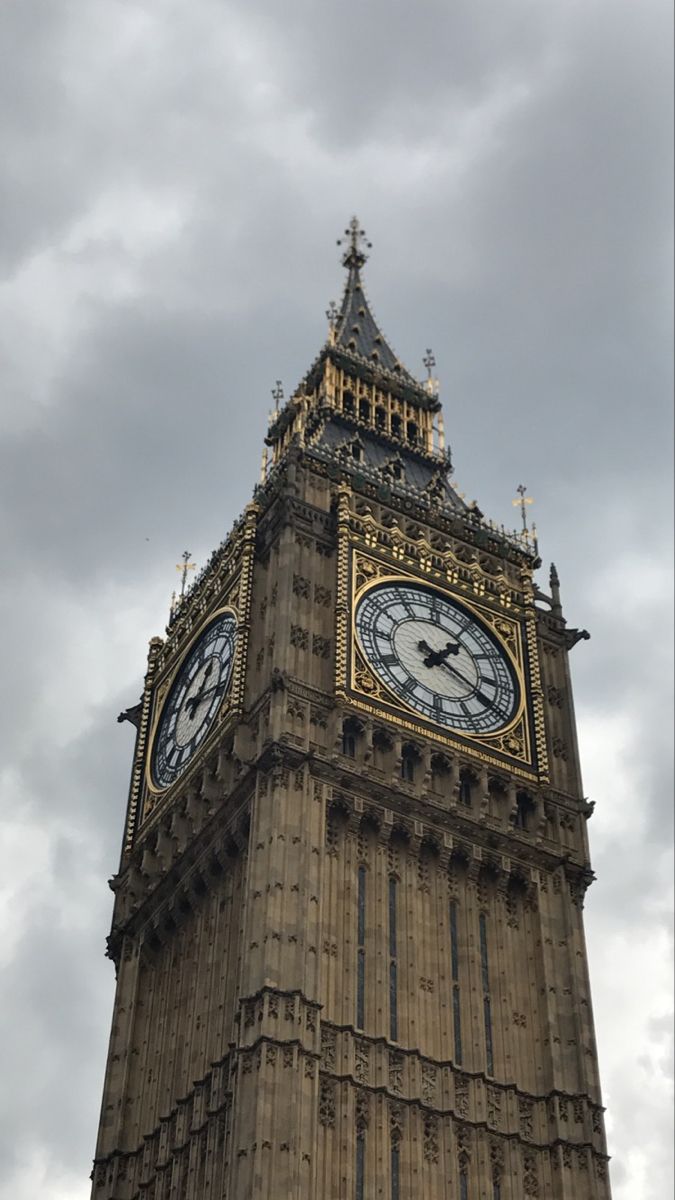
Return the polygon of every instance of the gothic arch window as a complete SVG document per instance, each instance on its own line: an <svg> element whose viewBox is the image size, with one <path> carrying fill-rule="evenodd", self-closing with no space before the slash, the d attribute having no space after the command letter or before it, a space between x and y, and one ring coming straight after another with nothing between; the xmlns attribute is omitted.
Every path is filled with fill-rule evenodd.
<svg viewBox="0 0 675 1200"><path fill-rule="evenodd" d="M389 944L389 989L390 1011L390 1038L393 1042L398 1040L398 881L395 875L390 875L388 885L388 922Z"/></svg>
<svg viewBox="0 0 675 1200"><path fill-rule="evenodd" d="M369 401L362 398L359 402L359 416L362 421L366 423L370 423L370 412L371 410Z"/></svg>
<svg viewBox="0 0 675 1200"><path fill-rule="evenodd" d="M414 444L417 443L418 437L418 426L416 422L408 420L406 429L407 437L410 442Z"/></svg>
<svg viewBox="0 0 675 1200"><path fill-rule="evenodd" d="M378 405L375 410L375 425L378 430L384 430L386 427L386 410L380 405Z"/></svg>
<svg viewBox="0 0 675 1200"><path fill-rule="evenodd" d="M348 414L353 414L355 410L354 399L353 393L348 390L343 393L343 411Z"/></svg>
<svg viewBox="0 0 675 1200"><path fill-rule="evenodd" d="M534 802L528 793L521 791L516 794L516 804L514 818L514 827L523 831L529 830L534 809Z"/></svg>
<svg viewBox="0 0 675 1200"><path fill-rule="evenodd" d="M363 727L360 721L354 717L347 717L342 724L342 752L345 756L353 759L357 758L358 753L363 736Z"/></svg>
<svg viewBox="0 0 675 1200"><path fill-rule="evenodd" d="M466 807L472 807L475 788L475 777L472 771L468 768L462 768L459 777L459 784L458 799L459 803Z"/></svg>
<svg viewBox="0 0 675 1200"><path fill-rule="evenodd" d="M358 869L357 898L357 986L356 1009L356 1026L359 1030L364 1028L365 1018L365 973L366 943L365 938L366 922L365 911L366 907L367 869L362 863Z"/></svg>
<svg viewBox="0 0 675 1200"><path fill-rule="evenodd" d="M411 783L415 782L416 771L420 761L419 750L411 743L407 743L402 748L400 768L401 774L401 778L405 781Z"/></svg>
<svg viewBox="0 0 675 1200"><path fill-rule="evenodd" d="M400 416L396 414L392 414L391 421L391 430L392 436L396 437L400 437L401 433L401 426L402 424Z"/></svg>
<svg viewBox="0 0 675 1200"><path fill-rule="evenodd" d="M458 903L454 898L450 900L449 912L452 995L454 1049L454 1061L460 1067L463 1061L461 1019L460 965L458 919Z"/></svg>
<svg viewBox="0 0 675 1200"><path fill-rule="evenodd" d="M505 783L500 778L489 778L488 785L488 792L490 803L490 815L498 819L503 812L507 796L507 788Z"/></svg>
<svg viewBox="0 0 675 1200"><path fill-rule="evenodd" d="M448 789L450 777L451 769L450 761L442 754L434 754L431 759L431 789L438 794L444 795Z"/></svg>
<svg viewBox="0 0 675 1200"><path fill-rule="evenodd" d="M482 911L479 916L479 925L481 970L486 1057L486 1071L491 1077L494 1073L494 1064L491 1001L490 978L488 947L487 916Z"/></svg>
<svg viewBox="0 0 675 1200"><path fill-rule="evenodd" d="M384 770L390 769L391 759L393 752L393 743L392 739L386 730L379 728L374 731L373 738L373 763L375 767Z"/></svg>
<svg viewBox="0 0 675 1200"><path fill-rule="evenodd" d="M351 446L351 452L352 458L356 461L361 462L363 455L362 445L358 442L354 442Z"/></svg>

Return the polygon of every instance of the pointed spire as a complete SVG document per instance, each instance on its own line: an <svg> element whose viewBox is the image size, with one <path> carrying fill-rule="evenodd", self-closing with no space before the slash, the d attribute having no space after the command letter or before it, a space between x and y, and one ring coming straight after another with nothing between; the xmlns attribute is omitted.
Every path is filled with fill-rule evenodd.
<svg viewBox="0 0 675 1200"><path fill-rule="evenodd" d="M557 616L562 612L560 592L560 582L557 570L555 564L551 563L550 569L549 584L551 592L552 603L552 610Z"/></svg>
<svg viewBox="0 0 675 1200"><path fill-rule="evenodd" d="M348 274L340 310L336 317L329 308L330 344L342 347L361 358L394 374L419 387L402 365L382 334L370 309L361 280L360 272L368 257L366 252L372 246L357 218L353 217L342 238L338 239L338 245L346 247L341 258Z"/></svg>

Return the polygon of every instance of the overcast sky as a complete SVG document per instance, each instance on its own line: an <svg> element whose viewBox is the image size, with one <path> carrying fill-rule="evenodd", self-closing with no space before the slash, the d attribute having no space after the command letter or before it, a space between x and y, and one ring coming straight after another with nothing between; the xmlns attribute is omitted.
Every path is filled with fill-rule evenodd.
<svg viewBox="0 0 675 1200"><path fill-rule="evenodd" d="M530 488L545 562L557 562L567 620L593 633L572 654L586 793L598 804L590 826L597 881L587 899L587 921L615 1200L658 1200L672 1194L671 601L671 5L664 0L160 0L5 0L0 9L0 295L2 560L3 701L0 1027L4 1035L0 1108L1 1200L86 1200L114 990L113 968L103 955L113 901L105 881L116 871L134 736L116 714L139 697L148 638L163 632L181 551L202 563L252 494L275 379L292 391L325 338L327 302L340 296L343 274L335 241L355 211L374 244L364 278L381 327L408 368L421 376L425 347L433 347L459 487L491 517L511 525L517 484Z"/></svg>

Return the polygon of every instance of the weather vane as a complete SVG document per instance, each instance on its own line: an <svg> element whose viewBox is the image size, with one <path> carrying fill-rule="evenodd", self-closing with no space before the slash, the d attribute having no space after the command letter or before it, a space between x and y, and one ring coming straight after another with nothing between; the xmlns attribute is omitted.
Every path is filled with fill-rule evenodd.
<svg viewBox="0 0 675 1200"><path fill-rule="evenodd" d="M365 251L372 248L372 243L367 239L365 231L361 228L357 218L353 217L347 229L345 229L343 238L336 240L339 246L347 244L347 248L343 254L342 262L345 267L360 269L368 259Z"/></svg>
<svg viewBox="0 0 675 1200"><path fill-rule="evenodd" d="M423 359L423 363L427 370L428 379L431 379L433 369L436 365L435 357L431 348L427 348Z"/></svg>
<svg viewBox="0 0 675 1200"><path fill-rule="evenodd" d="M180 598L182 599L185 593L188 572L196 568L196 564L190 561L191 552L187 550L182 553L182 562L176 565L176 569L181 572L181 579Z"/></svg>
<svg viewBox="0 0 675 1200"><path fill-rule="evenodd" d="M523 534L529 538L529 532L527 520L527 510L526 506L533 504L533 498L527 495L527 486L520 484L516 489L519 495L512 501L513 507L520 507L521 511L522 524L523 528Z"/></svg>
<svg viewBox="0 0 675 1200"><path fill-rule="evenodd" d="M439 384L437 379L433 377L433 370L436 365L435 355L431 349L427 348L423 359L423 363L427 371L427 378L425 382L426 388L430 395L438 395Z"/></svg>
<svg viewBox="0 0 675 1200"><path fill-rule="evenodd" d="M281 406L281 402L284 397L284 393L281 380L276 380L275 386L271 391L272 396L275 403L275 413L278 413Z"/></svg>

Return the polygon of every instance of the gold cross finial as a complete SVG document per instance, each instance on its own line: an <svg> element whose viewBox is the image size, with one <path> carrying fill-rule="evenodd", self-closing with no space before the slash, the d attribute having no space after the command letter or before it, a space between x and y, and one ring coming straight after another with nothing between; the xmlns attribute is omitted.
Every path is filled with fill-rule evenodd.
<svg viewBox="0 0 675 1200"><path fill-rule="evenodd" d="M188 572L192 570L196 569L196 564L190 561L191 552L187 550L182 553L182 562L176 565L176 569L181 572L181 581L180 598L184 597Z"/></svg>
<svg viewBox="0 0 675 1200"><path fill-rule="evenodd" d="M370 249L372 245L367 239L365 231L361 227L357 218L353 217L342 238L337 240L338 245L348 244L341 261L345 267L359 269L365 264L367 257L365 250Z"/></svg>
<svg viewBox="0 0 675 1200"><path fill-rule="evenodd" d="M512 502L513 507L520 507L523 529L523 533L529 537L529 531L527 521L527 513L526 506L530 505L534 502L532 497L526 495L527 487L521 484L516 489L519 495Z"/></svg>

